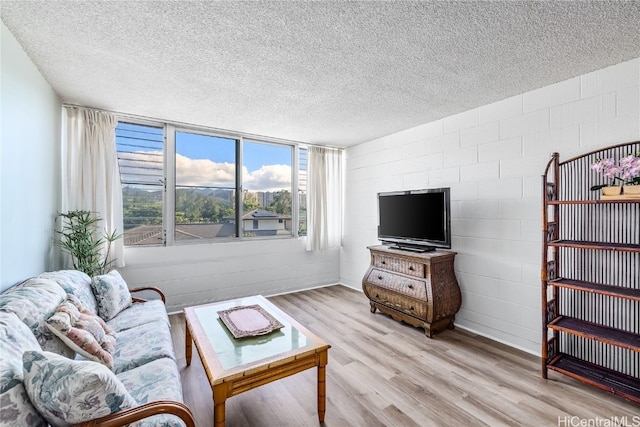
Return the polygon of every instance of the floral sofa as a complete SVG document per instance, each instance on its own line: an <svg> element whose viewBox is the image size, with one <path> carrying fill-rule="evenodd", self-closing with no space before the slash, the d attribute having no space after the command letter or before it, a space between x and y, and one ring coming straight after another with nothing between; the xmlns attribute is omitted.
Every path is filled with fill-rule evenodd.
<svg viewBox="0 0 640 427"><path fill-rule="evenodd" d="M130 295L143 289L130 290L118 272L113 271L108 274L91 278L80 271L62 270L42 274L18 284L0 294L0 426L78 426L123 425L141 426L190 427L195 425L191 412L182 402L182 389L171 338L170 327L162 293L155 288L142 288L147 291L156 291L162 299L141 300Z"/></svg>

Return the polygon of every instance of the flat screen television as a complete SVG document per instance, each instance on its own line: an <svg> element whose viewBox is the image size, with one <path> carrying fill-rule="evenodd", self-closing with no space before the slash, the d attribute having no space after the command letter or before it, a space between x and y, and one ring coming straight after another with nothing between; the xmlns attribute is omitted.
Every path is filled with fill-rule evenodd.
<svg viewBox="0 0 640 427"><path fill-rule="evenodd" d="M399 249L423 252L443 248L447 249L451 248L450 207L450 188L429 189L378 193L378 239L385 244L389 244Z"/></svg>

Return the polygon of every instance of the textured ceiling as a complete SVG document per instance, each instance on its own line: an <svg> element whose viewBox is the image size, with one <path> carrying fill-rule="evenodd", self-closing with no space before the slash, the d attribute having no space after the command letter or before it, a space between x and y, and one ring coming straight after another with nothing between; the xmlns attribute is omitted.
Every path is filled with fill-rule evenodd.
<svg viewBox="0 0 640 427"><path fill-rule="evenodd" d="M347 146L372 139L640 56L640 1L383 2L158 1L0 1L2 20L64 102L132 114L317 144Z"/></svg>

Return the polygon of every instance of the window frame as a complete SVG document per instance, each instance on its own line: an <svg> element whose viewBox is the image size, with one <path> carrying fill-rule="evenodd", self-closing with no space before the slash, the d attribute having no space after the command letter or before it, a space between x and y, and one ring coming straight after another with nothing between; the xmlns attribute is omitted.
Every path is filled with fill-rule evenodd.
<svg viewBox="0 0 640 427"><path fill-rule="evenodd" d="M144 118L139 118L133 119L117 116L118 120L118 124L122 122L123 123L138 126L154 127L152 128L162 129L162 178L159 185L162 189L161 230L161 235L160 242L156 244L136 245L125 245L125 247L153 247L164 246L166 241L166 211L165 207L167 203L167 190L166 192L167 187L165 169L166 171L166 158L165 154L166 144L166 124L164 123ZM118 170L120 173L120 164L118 158ZM116 147L116 155L118 156L119 150L118 152ZM122 181L120 187L122 192ZM135 182L133 185L137 185Z"/></svg>
<svg viewBox="0 0 640 427"><path fill-rule="evenodd" d="M178 246L200 244L209 244L244 241L283 239L297 239L304 236L299 235L300 214L299 191L299 164L300 148L306 149L307 145L303 143L275 138L230 131L200 126L142 118L118 115L118 124L123 123L154 127L163 129L163 182L164 186L162 208L162 242L158 244L138 245L128 245L127 248L137 248L167 246ZM180 241L176 241L175 237L176 181L176 132L194 133L201 135L236 140L236 147L235 172L236 176L235 195L236 236ZM242 174L243 168L243 149L245 139L248 142L287 147L291 148L291 185L290 189L291 199L291 235L243 236L243 196L244 186Z"/></svg>

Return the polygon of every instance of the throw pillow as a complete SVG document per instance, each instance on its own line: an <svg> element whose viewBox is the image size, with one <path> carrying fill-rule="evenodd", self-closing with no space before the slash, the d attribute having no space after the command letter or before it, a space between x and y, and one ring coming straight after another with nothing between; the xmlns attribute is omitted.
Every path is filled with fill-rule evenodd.
<svg viewBox="0 0 640 427"><path fill-rule="evenodd" d="M93 292L97 302L98 314L106 321L110 320L127 307L132 304L132 298L127 285L125 281L117 271L113 270L107 274L93 277L91 285Z"/></svg>
<svg viewBox="0 0 640 427"><path fill-rule="evenodd" d="M58 307L55 312L47 321L47 327L67 345L77 353L90 360L99 362L110 368L113 368L113 356L116 340L114 332L107 326L101 318L82 306L80 302L75 296L70 294Z"/></svg>
<svg viewBox="0 0 640 427"><path fill-rule="evenodd" d="M50 352L32 351L26 351L23 355L24 384L29 398L33 404L49 423L54 426L66 426L87 421L109 415L119 411L137 406L136 402L113 372L103 365L89 361L76 361Z"/></svg>

